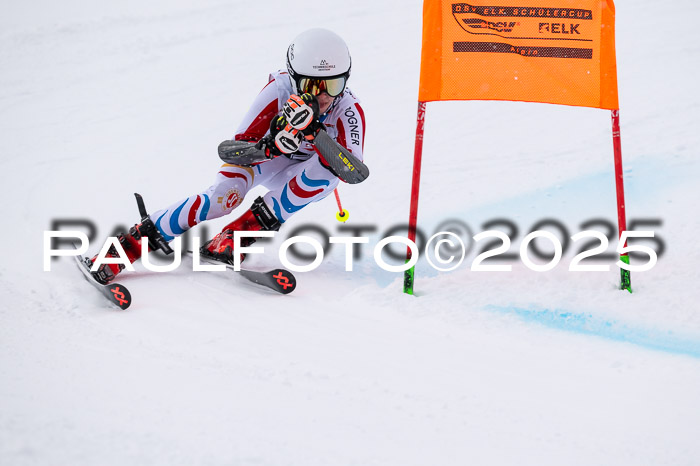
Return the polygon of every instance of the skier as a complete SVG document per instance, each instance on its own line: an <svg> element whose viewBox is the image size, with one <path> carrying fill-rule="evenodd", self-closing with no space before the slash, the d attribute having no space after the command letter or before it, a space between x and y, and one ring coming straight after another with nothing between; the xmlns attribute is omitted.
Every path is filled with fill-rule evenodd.
<svg viewBox="0 0 700 466"><path fill-rule="evenodd" d="M289 46L287 52L287 70L271 73L268 82L256 98L235 134L233 141L224 141L219 147L220 154L237 141L250 141L260 152L262 161L249 166L227 163L221 166L213 185L203 192L186 198L152 214L117 238L131 263L141 258L141 237L148 237L150 250L167 248L167 243L202 221L215 219L228 214L242 203L249 190L261 185L270 191L254 200L250 208L200 248L202 256L233 264L233 231L277 231L291 216L310 203L319 201L329 195L339 183L339 177L315 148L314 139L321 129L361 161L365 127L364 114L359 101L346 85L351 69L350 53L343 39L332 31L315 27L298 35ZM125 268L123 264L102 264L93 275L101 284L108 284ZM254 238L242 238L242 244L246 246L254 243ZM112 246L106 256L118 257L116 249Z"/></svg>

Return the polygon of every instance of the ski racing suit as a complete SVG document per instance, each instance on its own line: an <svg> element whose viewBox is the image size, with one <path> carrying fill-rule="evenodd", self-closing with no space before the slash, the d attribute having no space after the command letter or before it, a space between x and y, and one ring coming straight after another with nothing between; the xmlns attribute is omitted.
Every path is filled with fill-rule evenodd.
<svg viewBox="0 0 700 466"><path fill-rule="evenodd" d="M329 195L339 183L340 179L322 165L312 143L305 141L296 153L276 157L248 167L224 163L217 174L213 185L203 192L188 197L150 215L160 234L169 242L200 222L224 216L240 205L250 189L261 185L269 190L262 198L281 224L304 207ZM268 84L264 87L245 116L234 137L237 140L256 142L269 133L271 120L279 114L288 98L295 93L287 71L279 71L270 75ZM365 118L360 102L347 87L319 118L332 138L362 160L365 130Z"/></svg>

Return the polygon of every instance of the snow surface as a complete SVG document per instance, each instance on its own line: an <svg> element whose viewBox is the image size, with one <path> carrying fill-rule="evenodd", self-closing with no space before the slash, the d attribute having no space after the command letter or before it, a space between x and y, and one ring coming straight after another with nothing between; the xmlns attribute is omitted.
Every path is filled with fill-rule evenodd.
<svg viewBox="0 0 700 466"><path fill-rule="evenodd" d="M293 465L634 464L700 465L700 338L698 204L700 94L697 90L700 3L693 1L617 1L617 46L628 219L658 218L666 251L652 271L633 274L634 294L617 291L618 272L568 273L571 251L554 271L538 274L515 262L511 273L471 273L474 249L457 271L437 274L422 259L417 268L416 297L401 294L401 276L377 268L368 251L388 228L407 221L420 49L421 1L313 2L294 14L288 2L223 1L85 2L7 1L0 19L0 113L3 215L0 327L0 465L119 465L132 464ZM214 147L231 134L270 71L282 67L286 45L300 30L317 25L332 28L346 38L353 55L351 86L362 100L368 123L365 152L372 174L365 184L339 188L352 225L377 225L354 272L344 272L344 252L336 246L316 272L299 274L299 288L289 297L263 291L234 276L178 270L163 276L140 269L121 281L133 291L134 305L126 312L114 311L83 280L70 259L54 261L51 272L42 272L42 236L54 219L90 218L97 224L100 238L138 219L132 192L142 193L151 211L208 187L219 165ZM548 217L561 220L574 235L592 217L616 221L609 111L509 102L429 103L419 223L429 233L446 218L462 219L477 233L487 220L510 218L521 228L512 251L535 221ZM333 197L300 212L284 229L315 223L338 235ZM274 266L282 232L263 257L250 258L254 266ZM211 233L230 219L220 219L208 226Z"/></svg>

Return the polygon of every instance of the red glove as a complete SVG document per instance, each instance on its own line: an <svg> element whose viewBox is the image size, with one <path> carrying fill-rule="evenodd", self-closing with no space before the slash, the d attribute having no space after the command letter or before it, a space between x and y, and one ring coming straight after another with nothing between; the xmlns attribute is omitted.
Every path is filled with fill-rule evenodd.
<svg viewBox="0 0 700 466"><path fill-rule="evenodd" d="M292 94L283 107L282 111L290 125L294 128L303 132L304 136L307 140L312 141L322 125L319 120L319 105L316 97L308 93L299 96Z"/></svg>
<svg viewBox="0 0 700 466"><path fill-rule="evenodd" d="M280 115L274 118L271 123L270 136L274 143L274 147L282 154L291 154L297 151L304 140L304 136L302 132L294 127L286 121L285 117Z"/></svg>

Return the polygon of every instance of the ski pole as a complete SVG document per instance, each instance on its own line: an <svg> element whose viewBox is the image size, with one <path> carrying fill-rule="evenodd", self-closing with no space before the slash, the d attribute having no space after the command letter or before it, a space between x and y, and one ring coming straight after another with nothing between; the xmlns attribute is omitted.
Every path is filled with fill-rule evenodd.
<svg viewBox="0 0 700 466"><path fill-rule="evenodd" d="M348 211L343 209L342 206L337 188L335 188L334 192L336 200L338 207L338 211L336 214L336 219L340 222L345 222L347 221L349 217L349 213Z"/></svg>

